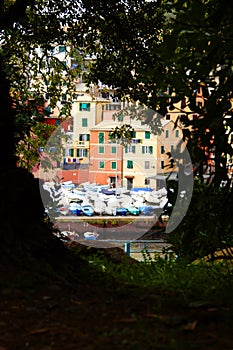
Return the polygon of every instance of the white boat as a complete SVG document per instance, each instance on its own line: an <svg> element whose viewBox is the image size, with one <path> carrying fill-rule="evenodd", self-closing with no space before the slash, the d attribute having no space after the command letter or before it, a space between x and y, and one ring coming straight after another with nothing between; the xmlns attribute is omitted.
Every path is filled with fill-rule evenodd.
<svg viewBox="0 0 233 350"><path fill-rule="evenodd" d="M69 213L69 207L67 206L63 206L61 207L57 210L59 214L66 215Z"/></svg>
<svg viewBox="0 0 233 350"><path fill-rule="evenodd" d="M96 199L94 202L94 212L99 215L103 215L104 214L106 209L106 205L104 201L100 199Z"/></svg>
<svg viewBox="0 0 233 350"><path fill-rule="evenodd" d="M80 215L82 212L82 208L80 204L76 203L71 203L69 208L70 212L74 215Z"/></svg>
<svg viewBox="0 0 233 350"><path fill-rule="evenodd" d="M94 231L95 232L90 232L88 231L84 233L84 240L96 240L99 236L99 234L98 233Z"/></svg>
<svg viewBox="0 0 233 350"><path fill-rule="evenodd" d="M145 195L145 198L146 202L158 205L160 204L160 199L156 193L150 192L149 194Z"/></svg>
<svg viewBox="0 0 233 350"><path fill-rule="evenodd" d="M69 188L75 188L75 186L72 181L66 181L62 183L61 184L62 188L64 188L69 189L67 188L71 189Z"/></svg>

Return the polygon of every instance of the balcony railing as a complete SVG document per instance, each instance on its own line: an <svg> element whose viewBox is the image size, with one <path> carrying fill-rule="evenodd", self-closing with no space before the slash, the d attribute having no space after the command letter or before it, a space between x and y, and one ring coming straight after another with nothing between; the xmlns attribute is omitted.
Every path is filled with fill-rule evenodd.
<svg viewBox="0 0 233 350"><path fill-rule="evenodd" d="M89 141L74 141L74 147L82 147L89 148Z"/></svg>

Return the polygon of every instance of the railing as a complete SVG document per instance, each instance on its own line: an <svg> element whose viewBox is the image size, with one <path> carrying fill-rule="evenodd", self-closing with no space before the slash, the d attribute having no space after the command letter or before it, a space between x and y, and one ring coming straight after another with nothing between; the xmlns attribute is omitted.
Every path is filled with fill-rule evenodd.
<svg viewBox="0 0 233 350"><path fill-rule="evenodd" d="M84 146L89 146L89 141L85 140L86 141L74 141L74 145L75 147Z"/></svg>
<svg viewBox="0 0 233 350"><path fill-rule="evenodd" d="M168 249L169 252L169 244L163 239L156 239L154 240L134 240L130 241L120 240L103 240L103 242L122 243L122 246L124 246L124 252L129 256L134 253L141 253L145 251L149 253L163 253L164 249ZM133 250L132 246L135 246ZM100 241L102 240L97 240Z"/></svg>

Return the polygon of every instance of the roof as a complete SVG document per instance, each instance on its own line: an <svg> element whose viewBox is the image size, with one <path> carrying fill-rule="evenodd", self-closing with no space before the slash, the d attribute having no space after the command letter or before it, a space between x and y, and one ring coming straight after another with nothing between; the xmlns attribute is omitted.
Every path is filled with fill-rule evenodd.
<svg viewBox="0 0 233 350"><path fill-rule="evenodd" d="M109 131L118 126L119 127L128 123L125 123L117 121L105 120L107 121L103 121L98 124L90 129L91 131L94 130L104 130ZM136 123L132 123L131 121L130 125L134 128L135 131L150 131L150 127L145 125L142 126Z"/></svg>

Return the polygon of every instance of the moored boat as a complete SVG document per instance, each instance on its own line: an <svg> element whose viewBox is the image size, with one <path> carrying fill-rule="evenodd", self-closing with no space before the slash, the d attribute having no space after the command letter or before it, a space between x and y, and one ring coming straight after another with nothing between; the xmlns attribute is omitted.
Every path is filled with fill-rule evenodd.
<svg viewBox="0 0 233 350"><path fill-rule="evenodd" d="M94 210L92 206L90 205L83 205L85 206L81 206L81 209L84 215L88 216L92 216L94 214Z"/></svg>
<svg viewBox="0 0 233 350"><path fill-rule="evenodd" d="M73 202L75 203L71 203L69 209L70 212L74 215L81 215L82 213L82 209L80 204Z"/></svg>
<svg viewBox="0 0 233 350"><path fill-rule="evenodd" d="M140 210L134 206L129 206L127 209L130 214L133 215L139 215L140 214Z"/></svg>
<svg viewBox="0 0 233 350"><path fill-rule="evenodd" d="M90 232L88 231L84 233L84 240L96 240L99 236L100 235L96 232Z"/></svg>
<svg viewBox="0 0 233 350"><path fill-rule="evenodd" d="M122 207L123 208L116 208L116 215L125 216L127 213L128 212L127 209Z"/></svg>

